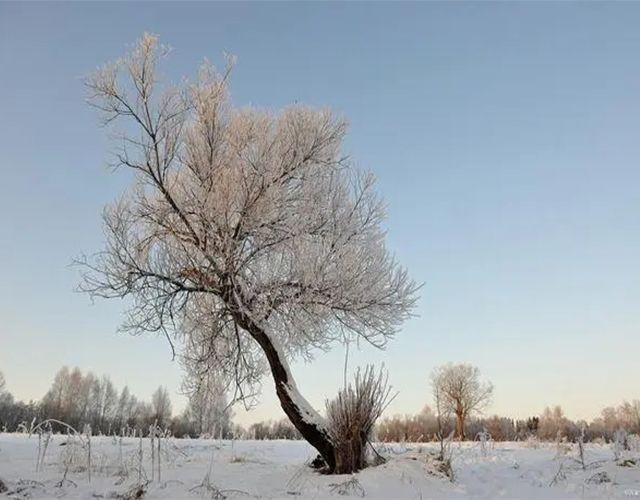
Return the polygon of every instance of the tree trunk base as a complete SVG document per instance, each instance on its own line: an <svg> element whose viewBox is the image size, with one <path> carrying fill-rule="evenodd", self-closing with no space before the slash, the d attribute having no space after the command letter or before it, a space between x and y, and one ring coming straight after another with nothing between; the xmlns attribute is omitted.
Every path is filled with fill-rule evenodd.
<svg viewBox="0 0 640 500"><path fill-rule="evenodd" d="M367 467L366 456L366 440L355 438L336 444L335 449L335 474L349 474L357 472Z"/></svg>

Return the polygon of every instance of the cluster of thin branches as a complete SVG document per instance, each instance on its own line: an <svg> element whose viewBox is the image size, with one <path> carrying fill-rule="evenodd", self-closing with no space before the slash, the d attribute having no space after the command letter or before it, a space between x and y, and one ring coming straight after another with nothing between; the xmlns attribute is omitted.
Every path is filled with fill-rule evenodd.
<svg viewBox="0 0 640 500"><path fill-rule="evenodd" d="M354 472L366 467L366 445L370 443L373 430L376 422L393 398L392 389L388 383L388 376L382 367L377 373L373 366L369 365L363 370L358 369L354 385L350 384L339 392L336 398L327 402L326 409L329 433L336 447L336 467L341 473Z"/></svg>

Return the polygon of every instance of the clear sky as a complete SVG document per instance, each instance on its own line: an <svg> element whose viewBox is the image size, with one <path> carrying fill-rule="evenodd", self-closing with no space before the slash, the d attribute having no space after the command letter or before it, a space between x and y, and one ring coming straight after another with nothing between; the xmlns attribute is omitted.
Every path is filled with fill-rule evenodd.
<svg viewBox="0 0 640 500"><path fill-rule="evenodd" d="M137 396L147 398L160 383L169 387L178 408L185 404L177 395L180 373L163 338L117 335L122 305L116 301L91 304L88 297L72 292L79 276L67 266L77 254L99 250L102 244L101 209L125 188L126 175L107 171L108 143L93 111L83 101L82 76L100 64L119 56L144 31L153 31L175 48L166 73L173 79L192 74L204 56L221 65L224 50L239 57L232 83L234 103L278 108L294 101L332 107L352 123L346 147L358 164L374 171L389 208L389 244L417 281L425 282L417 313L384 352L363 351L351 356L350 369L367 361L384 362L399 393L388 413L417 413L429 399L428 376L433 367L448 361L473 362L496 387L491 412L519 416L538 413L547 405L561 403L570 417L591 418L605 405L639 397L640 190L640 3L526 3L141 3L0 3L0 365L11 391L21 399L40 398L63 363L111 376L117 386L128 384ZM319 409L341 384L344 350L340 347L310 363L293 366L301 390ZM250 414L237 413L239 423L283 416L267 378L262 405Z"/></svg>

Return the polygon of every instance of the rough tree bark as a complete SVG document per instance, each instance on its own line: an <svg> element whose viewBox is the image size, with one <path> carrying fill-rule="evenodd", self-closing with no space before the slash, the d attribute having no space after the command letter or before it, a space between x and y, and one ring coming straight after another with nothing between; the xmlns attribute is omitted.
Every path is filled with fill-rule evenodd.
<svg viewBox="0 0 640 500"><path fill-rule="evenodd" d="M318 422L313 422L306 418L302 409L299 405L299 401L294 401L291 394L291 387L295 386L295 382L285 364L286 360L281 358L281 354L264 330L245 314L236 309L233 313L235 322L251 335L254 340L260 345L268 361L275 385L277 395L282 408L292 423L301 434L320 454L329 468L329 472L333 472L336 467L336 449L330 438L328 431Z"/></svg>
<svg viewBox="0 0 640 500"><path fill-rule="evenodd" d="M288 390L289 384L295 382L291 379L291 374L285 369L277 352L273 347L266 335L252 334L253 338L262 346L267 357L274 380L276 391L278 397L282 408L293 424L307 441L318 451L325 461L329 469L329 472L333 472L336 465L335 452L335 448L329 437L327 430L322 427L317 423L313 423L306 420L297 402L292 399Z"/></svg>

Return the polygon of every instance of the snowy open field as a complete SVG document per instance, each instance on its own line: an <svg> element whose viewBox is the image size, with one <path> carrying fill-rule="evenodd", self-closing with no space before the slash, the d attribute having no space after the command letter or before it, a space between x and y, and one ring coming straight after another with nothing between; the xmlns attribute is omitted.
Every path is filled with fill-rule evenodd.
<svg viewBox="0 0 640 500"><path fill-rule="evenodd" d="M143 481L146 485L144 498L220 498L225 497L296 498L362 497L378 498L629 498L640 495L640 460L633 464L629 459L639 458L637 454L625 455L626 465L615 464L613 452L609 446L586 445L586 471L576 460L577 448L561 450L554 444L543 444L536 448L520 443L489 443L484 453L477 442L453 446L453 464L456 480L452 482L435 470L429 458L437 444L399 444L382 446L382 452L390 458L386 463L352 476L329 476L318 474L304 464L316 455L305 441L232 441L171 439L164 442L161 457L161 479L151 480L150 443L147 438L143 442ZM139 466L139 440L130 438L119 441L106 437L92 438L92 478L88 480L85 448L64 445L66 436L54 436L49 445L42 469L37 472L38 440L36 436L0 434L0 476L9 490L3 494L13 498L124 498L138 484ZM65 464L69 465L65 481Z"/></svg>

